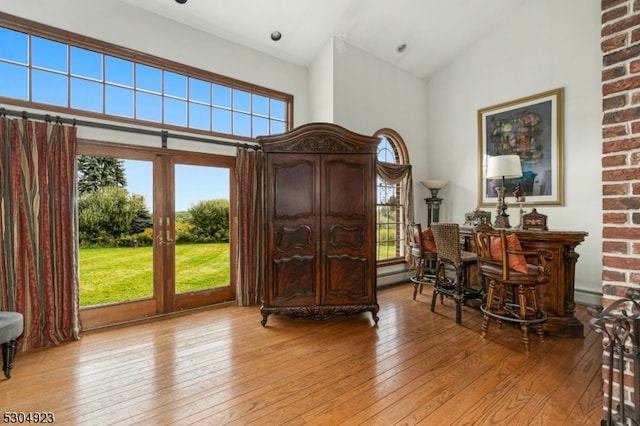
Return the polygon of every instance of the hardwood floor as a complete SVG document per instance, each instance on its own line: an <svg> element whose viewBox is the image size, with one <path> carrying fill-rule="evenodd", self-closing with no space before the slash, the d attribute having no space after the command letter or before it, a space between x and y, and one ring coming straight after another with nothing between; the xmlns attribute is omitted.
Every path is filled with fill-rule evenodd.
<svg viewBox="0 0 640 426"><path fill-rule="evenodd" d="M461 325L455 325L453 304L449 301L430 312L430 287L413 302L411 283L379 289L378 296L380 307L378 326L374 326L369 313L317 322L272 314L263 329L259 307L226 306L148 322L85 333L80 341L49 349L17 354L11 380L0 381L0 412L53 412L57 423L67 425L147 424L274 425L463 425L599 425L602 410L601 339L587 325L589 317L584 307L579 307L577 315L585 324L585 339L546 338L542 344L533 335L530 354L523 352L519 330L506 325L501 329L492 324L486 339L479 337L481 313L465 306Z"/></svg>

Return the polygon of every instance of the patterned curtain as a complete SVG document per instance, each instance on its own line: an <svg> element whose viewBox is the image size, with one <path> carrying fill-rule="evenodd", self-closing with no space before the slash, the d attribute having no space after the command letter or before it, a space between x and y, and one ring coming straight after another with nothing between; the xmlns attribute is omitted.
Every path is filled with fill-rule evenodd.
<svg viewBox="0 0 640 426"><path fill-rule="evenodd" d="M25 317L24 333L18 343L22 351L54 345L67 341L80 339L79 313L77 221L75 201L76 197L76 128L56 123L34 122L24 119L9 119L0 116L0 231L2 235L0 246L0 310L20 311Z"/></svg>
<svg viewBox="0 0 640 426"><path fill-rule="evenodd" d="M405 189L401 194L401 204L405 206L405 225L414 221L413 203L412 176L411 165L381 162L377 162L376 165L377 174L388 183L395 184L401 183L401 188ZM407 245L405 248L405 258L409 263L412 267L412 258L410 255L410 249Z"/></svg>
<svg viewBox="0 0 640 426"><path fill-rule="evenodd" d="M264 249L262 232L263 210L262 187L263 183L263 161L262 152L252 149L238 148L236 160L236 184L238 224L238 234L236 259L237 297L239 305L246 306L258 304L261 300L263 288L264 276L263 259Z"/></svg>

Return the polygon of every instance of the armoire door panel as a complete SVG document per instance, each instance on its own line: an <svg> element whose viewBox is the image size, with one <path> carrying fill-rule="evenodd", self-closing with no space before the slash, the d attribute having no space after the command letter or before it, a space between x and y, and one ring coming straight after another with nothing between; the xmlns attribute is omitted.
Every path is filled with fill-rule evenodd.
<svg viewBox="0 0 640 426"><path fill-rule="evenodd" d="M314 248L312 237L313 232L310 226L305 224L303 224L294 228L283 226L276 230L275 231L275 248L279 251L285 253L291 250L302 250L306 251Z"/></svg>
<svg viewBox="0 0 640 426"><path fill-rule="evenodd" d="M274 176L273 180L274 184L273 190L274 204L273 219L281 219L285 218L292 219L317 215L316 189L317 185L316 182L317 178L316 163L313 159L297 159L293 160L286 156L277 163L272 163L272 172Z"/></svg>
<svg viewBox="0 0 640 426"><path fill-rule="evenodd" d="M315 258L310 256L297 256L290 258L285 258L274 261L273 269L274 273L274 281L276 284L273 289L272 300L282 306L297 306L310 303L313 304L317 303Z"/></svg>
<svg viewBox="0 0 640 426"><path fill-rule="evenodd" d="M323 294L323 302L337 305L346 304L354 304L363 303L367 300L370 300L369 285L363 285L363 283L369 283L367 258L362 258L346 256L330 256L327 260L327 278Z"/></svg>
<svg viewBox="0 0 640 426"><path fill-rule="evenodd" d="M328 243L333 249L349 248L355 250L361 250L365 249L366 239L366 234L367 230L361 226L357 225L347 227L340 224L336 224L329 229L328 236L329 234Z"/></svg>
<svg viewBox="0 0 640 426"><path fill-rule="evenodd" d="M327 216L342 216L346 218L364 220L369 210L366 205L370 176L370 167L360 159L344 156L326 155L324 163L325 180L324 199L323 207Z"/></svg>

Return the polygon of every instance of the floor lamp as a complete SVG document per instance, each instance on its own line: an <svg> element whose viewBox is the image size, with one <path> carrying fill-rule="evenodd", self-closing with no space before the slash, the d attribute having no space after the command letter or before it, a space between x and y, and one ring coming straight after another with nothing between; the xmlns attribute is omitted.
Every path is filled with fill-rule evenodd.
<svg viewBox="0 0 640 426"><path fill-rule="evenodd" d="M439 222L439 214L442 198L438 198L438 194L439 190L443 188L448 182L443 180L428 180L426 181L419 181L423 186L430 190L431 194L431 198L425 198L428 210L427 227L430 227L431 223L435 222Z"/></svg>
<svg viewBox="0 0 640 426"><path fill-rule="evenodd" d="M494 228L510 228L509 220L509 216L506 212L508 207L505 201L504 195L506 188L505 178L517 178L522 177L522 171L520 157L517 155L502 155L500 156L493 156L488 158L487 175L487 179L502 179L501 186L496 187L495 190L498 196L498 202L496 208L496 216L494 224Z"/></svg>

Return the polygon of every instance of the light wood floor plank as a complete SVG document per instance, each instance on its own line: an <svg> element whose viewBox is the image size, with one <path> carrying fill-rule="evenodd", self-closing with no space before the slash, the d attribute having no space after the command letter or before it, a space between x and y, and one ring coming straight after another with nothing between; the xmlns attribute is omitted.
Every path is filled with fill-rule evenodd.
<svg viewBox="0 0 640 426"><path fill-rule="evenodd" d="M533 337L530 354L524 353L518 329L492 324L486 339L480 337L481 312L466 306L463 310L463 325L456 325L454 305L448 300L430 313L431 288L413 301L411 283L379 289L380 319L376 326L369 313L318 321L271 315L265 328L261 326L259 307L222 306L144 322L86 332L80 341L16 355L12 380L0 381L0 407L7 411L52 411L60 425L113 425L320 425L509 424L599 424L602 413L601 338L587 327L585 339L566 339L547 335L543 344ZM584 307L578 307L578 316L586 325L589 319Z"/></svg>

